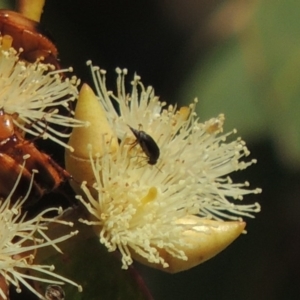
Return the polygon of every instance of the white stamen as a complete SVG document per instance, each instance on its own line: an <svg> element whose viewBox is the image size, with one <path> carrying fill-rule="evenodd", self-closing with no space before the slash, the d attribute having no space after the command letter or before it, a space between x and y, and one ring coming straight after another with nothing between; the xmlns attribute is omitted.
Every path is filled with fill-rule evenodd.
<svg viewBox="0 0 300 300"><path fill-rule="evenodd" d="M42 299L45 298L26 281L30 279L51 284L60 284L69 283L77 287L80 291L82 287L70 280L52 272L54 270L53 266L43 265L36 265L33 263L35 251L40 248L48 246L54 247L57 251L61 252L57 244L77 234L77 231L52 239L46 235L47 225L51 222L67 225L72 225L72 223L54 218L50 219L43 216L50 212L56 212L61 215L63 212L61 208L50 208L45 210L32 219L25 219L25 215L20 214L22 205L30 195L35 173L33 171L27 191L24 192L25 196L15 202L12 202L12 197L22 177L22 173L26 163L25 159L14 186L6 199L2 199L0 203L0 254L1 258L0 271L0 275L4 277L7 282L15 286L18 292L20 292L20 282L38 297ZM45 274L57 280L39 277L38 275L27 275L23 270L34 270L42 274ZM0 287L0 295L3 299L7 299L3 292ZM28 255L28 251L33 253Z"/></svg>
<svg viewBox="0 0 300 300"><path fill-rule="evenodd" d="M4 51L0 44L0 108L8 114L18 116L14 120L14 124L22 129L22 130L35 136L39 136L46 130L44 137L52 140L65 147L68 147L66 143L57 139L61 137L68 137L68 134L61 133L62 130L52 128L53 124L65 127L70 127L87 126L86 122L74 119L72 116L75 113L69 108L69 104L77 98L78 94L77 87L78 83L77 79L64 79L61 75L67 72L71 72L73 68L52 71L53 66L44 64L38 61L34 63L26 63L19 60L19 53L12 48ZM70 116L65 116L61 115L60 107L64 109L65 114ZM57 108L51 112L53 107Z"/></svg>
<svg viewBox="0 0 300 300"><path fill-rule="evenodd" d="M151 261L166 267L168 266L157 250L162 248L171 255L183 260L187 259L186 255L180 250L184 243L180 236L185 227L175 221L191 214L207 219L224 220L242 220L242 216L252 218L260 209L259 204L241 205L235 203L242 200L245 195L260 193L260 189L249 189L249 182L234 184L228 175L235 171L244 169L256 162L256 160L245 162L240 159L250 154L241 138L228 142L226 141L229 136L235 134L237 130L227 133L223 133L224 114L200 124L195 109L197 98L190 106L177 110L176 106L161 103L151 87L145 88L138 75L134 75L131 93L125 91L125 77L127 70L116 69L117 77L116 95L106 89L106 72L95 66L89 61L98 96L113 131L120 141L117 153L110 154L110 145L105 145L106 149L101 149L102 156L97 155L89 145L90 160L96 183L92 188L83 183L82 189L86 196L87 201L81 196L76 196L92 215L93 221L79 220L86 224L100 226L99 239L111 252L118 248L122 255L123 269L132 263L131 250ZM131 133L128 125L136 129L140 128L154 139L160 150L160 155L156 165L151 167L148 163L141 164L141 160L148 158L141 145L132 146ZM99 128L99 139L101 136L101 128ZM98 197L92 197L96 193Z"/></svg>

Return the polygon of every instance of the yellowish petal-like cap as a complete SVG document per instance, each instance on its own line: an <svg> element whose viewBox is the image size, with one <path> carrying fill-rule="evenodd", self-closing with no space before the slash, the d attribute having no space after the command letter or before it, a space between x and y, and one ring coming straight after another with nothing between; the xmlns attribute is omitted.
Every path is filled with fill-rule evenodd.
<svg viewBox="0 0 300 300"><path fill-rule="evenodd" d="M20 0L16 2L17 7L17 11L18 11L26 17L37 22L39 22L43 11L44 3L45 5L45 0L29 0L31 1L25 0Z"/></svg>
<svg viewBox="0 0 300 300"><path fill-rule="evenodd" d="M186 246L182 246L181 250L185 253L188 258L187 261L174 257L163 249L157 249L162 257L169 266L166 268L159 264L152 264L142 257L132 251L132 257L141 263L160 270L171 273L176 273L190 269L208 260L218 254L232 243L243 231L246 225L246 222L234 221L228 221L224 222L222 221L206 220L192 215L178 221L179 224L191 225L194 230L187 230L182 232L182 237L186 242Z"/></svg>
<svg viewBox="0 0 300 300"><path fill-rule="evenodd" d="M95 180L95 176L92 169L89 157L88 145L92 145L93 152L96 156L97 152L101 156L103 153L103 143L110 143L112 152L117 151L118 144L117 140L107 120L104 109L102 107L99 101L90 87L86 84L84 84L80 91L77 105L75 111L75 118L79 120L88 121L91 125L87 127L78 127L74 128L70 137L68 144L74 148L74 152L72 152L67 149L65 153L66 170L72 175L75 180L71 183L76 192L80 191L79 185L83 181L87 181L88 185L92 185Z"/></svg>

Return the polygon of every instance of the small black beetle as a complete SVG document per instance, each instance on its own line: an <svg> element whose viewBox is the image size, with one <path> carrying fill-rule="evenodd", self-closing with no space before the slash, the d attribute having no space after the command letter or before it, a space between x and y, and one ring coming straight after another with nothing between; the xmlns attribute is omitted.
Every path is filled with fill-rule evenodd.
<svg viewBox="0 0 300 300"><path fill-rule="evenodd" d="M155 165L160 155L160 150L153 138L149 135L143 131L137 130L133 128L128 125L131 130L135 136L136 140L133 145L134 147L137 143L138 144L140 145L142 149L149 159L148 160L148 164L153 165Z"/></svg>

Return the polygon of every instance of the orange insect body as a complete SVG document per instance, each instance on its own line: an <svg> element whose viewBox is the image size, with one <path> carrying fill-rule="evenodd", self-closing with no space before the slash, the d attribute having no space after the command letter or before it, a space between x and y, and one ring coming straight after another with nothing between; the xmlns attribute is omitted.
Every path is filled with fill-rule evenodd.
<svg viewBox="0 0 300 300"><path fill-rule="evenodd" d="M9 35L13 37L13 42L12 46L18 51L21 47L23 51L20 55L20 57L29 62L33 62L42 57L44 57L44 63L48 63L52 64L57 67L59 66L57 59L58 51L54 44L46 37L42 34L39 23L31 20L18 13L12 11L6 10L0 10L0 31L2 36Z"/></svg>
<svg viewBox="0 0 300 300"><path fill-rule="evenodd" d="M30 157L26 159L25 169L23 171L21 180L14 195L16 199L25 194L28 188L33 172L36 172L31 193L30 201L39 199L44 194L58 187L61 182L71 177L69 174L46 154L38 150L32 142L25 140L19 131L15 127L13 123L13 117L0 109L0 197L6 198L12 189L18 176L22 169L22 164L24 161L24 157L30 155Z"/></svg>
<svg viewBox="0 0 300 300"><path fill-rule="evenodd" d="M12 117L4 113L4 112L1 108L0 111L0 124L2 124L2 126L0 129L0 145L4 144L6 140L10 139L10 138L14 133L14 126L13 122Z"/></svg>

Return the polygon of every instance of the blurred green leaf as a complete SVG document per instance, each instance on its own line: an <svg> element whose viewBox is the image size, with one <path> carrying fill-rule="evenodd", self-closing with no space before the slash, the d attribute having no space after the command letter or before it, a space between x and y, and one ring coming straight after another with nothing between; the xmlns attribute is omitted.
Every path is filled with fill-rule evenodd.
<svg viewBox="0 0 300 300"><path fill-rule="evenodd" d="M0 9L8 9L12 10L14 9L15 1L9 0L0 0Z"/></svg>
<svg viewBox="0 0 300 300"><path fill-rule="evenodd" d="M300 8L300 2L290 0L286 1L269 1L264 0L256 2L256 7L249 24L240 32L234 35L208 55L204 63L200 62L196 64L189 79L183 88L180 99L187 101L195 97L199 98L198 112L202 120L215 116L221 113L225 113L226 119L225 130L236 128L243 137L257 139L268 136L272 137L275 143L283 161L293 167L300 167L300 119L298 115L300 111L300 42L299 38L300 32L299 14Z"/></svg>
<svg viewBox="0 0 300 300"><path fill-rule="evenodd" d="M256 105L256 90L251 89L251 84L246 72L241 51L236 40L232 40L218 49L207 58L205 64L201 63L196 67L191 77L187 82L183 89L180 99L184 99L186 104L196 97L198 98L197 112L200 116L200 120L204 121L210 118L215 117L221 113L224 113L226 118L225 129L230 130L237 127L238 131L244 135L254 134L259 133L264 126L265 122L263 115Z"/></svg>

